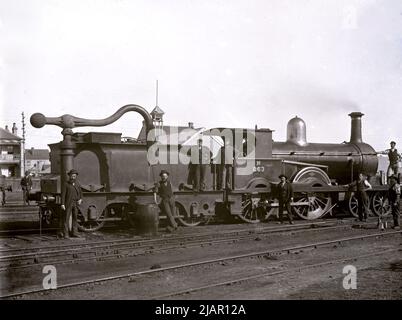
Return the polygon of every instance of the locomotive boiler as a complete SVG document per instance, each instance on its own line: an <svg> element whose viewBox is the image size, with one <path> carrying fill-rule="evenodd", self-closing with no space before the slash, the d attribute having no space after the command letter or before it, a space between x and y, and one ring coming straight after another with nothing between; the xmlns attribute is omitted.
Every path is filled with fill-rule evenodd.
<svg viewBox="0 0 402 320"><path fill-rule="evenodd" d="M164 169L170 172L176 203L176 218L182 225L193 226L217 218L235 217L250 223L260 222L276 212L277 204L275 189L279 174L285 174L294 184L295 196L292 205L294 212L303 219L316 219L330 212L334 206L345 199L352 214L356 214L356 200L343 184L351 182L360 171L369 176L373 185L372 200L373 211L379 215L387 211L385 195L386 186L382 186L376 174L378 162L374 149L362 141L361 112L350 113L352 120L351 138L349 142L338 144L308 143L306 139L306 126L303 120L297 117L288 121L287 142L276 142L272 140L272 129L217 128L210 130L196 129L192 126L175 128L181 132L179 139L172 139L174 134L167 135L167 139L161 139L172 127L164 125L156 111L149 113L142 107L135 105L128 105L121 108L112 116L101 120L82 119L69 115L53 118L48 118L40 114L31 115L31 124L38 128L48 124L62 126L63 141L49 145L51 150L51 174L41 180L41 190L37 197L44 217L60 212L60 194L68 171L73 168L78 171L84 197L78 219L80 229L86 231L98 230L105 222L120 220L134 224L137 205L153 203L153 185L158 179L160 170ZM172 161L174 154L192 144L200 136L205 137L212 154L206 179L206 189L202 192L195 191L189 183L188 163ZM73 133L72 128L84 126L104 126L115 121L128 111L139 112L144 119L143 128L138 139L123 139L120 133L97 132ZM230 163L226 167L230 183L223 186L218 183L222 178L222 171L213 160L225 150L232 150ZM235 135L240 131L243 135L243 143L240 147L223 136L222 132ZM157 150L158 156L168 161L151 163L149 155L156 142L163 147ZM246 144L255 148L243 148Z"/></svg>
<svg viewBox="0 0 402 320"><path fill-rule="evenodd" d="M306 124L301 118L295 117L288 122L287 129L287 142L273 142L273 157L292 161L305 162L315 164L324 165L328 167L328 176L335 178L338 183L345 184L356 178L359 171L368 176L373 176L377 173L378 159L376 151L369 145L363 142L362 135L362 123L361 119L364 114L360 112L354 112L349 114L351 118L351 137L349 142L344 142L340 144L316 143L308 143L306 139Z"/></svg>

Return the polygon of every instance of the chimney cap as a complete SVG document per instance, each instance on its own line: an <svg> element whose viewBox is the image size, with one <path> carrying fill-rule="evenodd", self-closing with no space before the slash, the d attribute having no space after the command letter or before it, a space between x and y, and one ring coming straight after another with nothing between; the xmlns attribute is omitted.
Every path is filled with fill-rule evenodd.
<svg viewBox="0 0 402 320"><path fill-rule="evenodd" d="M365 115L364 114L360 112L353 112L348 115L353 118L357 117L361 117Z"/></svg>

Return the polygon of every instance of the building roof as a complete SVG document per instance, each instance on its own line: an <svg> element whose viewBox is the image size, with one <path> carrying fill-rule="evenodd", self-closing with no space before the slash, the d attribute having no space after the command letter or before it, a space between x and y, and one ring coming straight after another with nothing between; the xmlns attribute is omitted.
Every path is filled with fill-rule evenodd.
<svg viewBox="0 0 402 320"><path fill-rule="evenodd" d="M154 115L164 115L164 111L158 106L156 106L151 112L150 114L153 116Z"/></svg>
<svg viewBox="0 0 402 320"><path fill-rule="evenodd" d="M32 148L30 149L26 149L25 152L25 159L28 160L49 160L49 150L45 149L36 149Z"/></svg>
<svg viewBox="0 0 402 320"><path fill-rule="evenodd" d="M22 139L18 136L2 128L0 128L0 143L4 145L5 144L19 144Z"/></svg>

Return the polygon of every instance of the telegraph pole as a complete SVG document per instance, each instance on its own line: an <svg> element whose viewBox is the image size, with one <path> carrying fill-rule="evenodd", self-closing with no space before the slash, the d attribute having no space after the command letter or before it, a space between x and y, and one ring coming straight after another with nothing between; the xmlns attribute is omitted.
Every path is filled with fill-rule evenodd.
<svg viewBox="0 0 402 320"><path fill-rule="evenodd" d="M156 106L158 106L158 80L156 80Z"/></svg>
<svg viewBox="0 0 402 320"><path fill-rule="evenodd" d="M21 152L21 176L24 176L25 174L25 119L24 112L22 112L22 135Z"/></svg>

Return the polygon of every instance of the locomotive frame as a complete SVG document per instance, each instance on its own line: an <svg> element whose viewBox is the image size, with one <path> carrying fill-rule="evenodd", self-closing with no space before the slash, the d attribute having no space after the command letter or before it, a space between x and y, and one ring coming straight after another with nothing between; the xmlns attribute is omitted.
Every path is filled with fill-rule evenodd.
<svg viewBox="0 0 402 320"><path fill-rule="evenodd" d="M276 142L272 140L272 131L268 129L254 129L251 136L255 143L255 148L251 154L239 152L234 156L231 173L231 186L218 191L216 166L212 163L208 183L210 188L201 192L195 192L187 183L188 167L184 164L149 164L147 153L151 146L150 140L122 139L121 134L96 132L80 133L73 133L71 128L83 126L103 126L115 121L128 111L140 112L144 119L144 129L146 136L153 129L158 128L160 122L139 105L128 105L121 108L111 117L101 120L89 120L66 115L59 118L47 118L40 114L31 115L31 124L36 127L41 127L47 124L57 125L63 128L64 141L49 145L51 150L51 175L41 179L41 191L35 195L43 217L48 218L59 213L62 187L68 171L74 167L78 172L83 191L83 198L78 219L80 230L90 232L100 229L106 222L120 220L133 224L135 220L136 205L153 203L153 186L161 169L170 171L176 204L176 219L184 226L194 226L207 222L212 218L225 218L232 216L249 223L258 223L277 213L278 202L276 200L275 188L279 174L286 174L293 183L295 198L291 205L295 213L302 219L313 220L332 213L334 206L343 203L352 215L357 216L357 200L353 195L353 191L344 185L356 178L358 172L365 172L374 188L369 192L372 211L380 216L389 214L390 209L386 197L387 187L384 183L384 176L376 173L378 164L377 155L373 148L361 140L361 118L364 114L357 112L351 113L352 125L350 142L341 144L307 143L304 120L296 117L288 122L288 136L286 142ZM254 168L248 175L240 175L239 170L246 164ZM232 131L245 129L224 128ZM205 131L204 136L211 135L210 131ZM166 143L168 155L171 146Z"/></svg>

